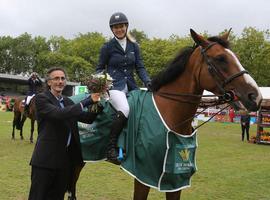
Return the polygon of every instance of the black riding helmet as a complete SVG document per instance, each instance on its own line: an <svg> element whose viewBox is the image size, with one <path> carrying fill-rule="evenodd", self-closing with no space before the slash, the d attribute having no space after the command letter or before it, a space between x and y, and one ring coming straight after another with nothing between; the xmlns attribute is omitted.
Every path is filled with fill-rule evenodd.
<svg viewBox="0 0 270 200"><path fill-rule="evenodd" d="M120 12L117 12L113 14L110 19L109 24L112 29L113 24L114 25L121 24L126 24L128 25L129 23L127 17L125 16L126 15Z"/></svg>

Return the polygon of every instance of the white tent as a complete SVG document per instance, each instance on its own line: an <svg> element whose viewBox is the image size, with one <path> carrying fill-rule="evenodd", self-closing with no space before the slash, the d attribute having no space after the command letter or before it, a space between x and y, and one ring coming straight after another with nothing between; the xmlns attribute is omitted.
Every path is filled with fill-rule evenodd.
<svg viewBox="0 0 270 200"><path fill-rule="evenodd" d="M270 99L270 87L260 87L260 90L262 94L264 100L265 99Z"/></svg>

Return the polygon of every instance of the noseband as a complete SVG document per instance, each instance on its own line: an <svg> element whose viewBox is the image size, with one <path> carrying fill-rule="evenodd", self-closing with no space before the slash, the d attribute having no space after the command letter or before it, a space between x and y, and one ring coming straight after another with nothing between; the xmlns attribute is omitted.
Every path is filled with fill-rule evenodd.
<svg viewBox="0 0 270 200"><path fill-rule="evenodd" d="M208 66L208 70L211 75L214 79L218 87L223 94L227 93L226 92L225 88L227 84L234 80L235 79L243 75L244 74L249 74L247 70L243 70L226 78L218 68L213 64L209 58L206 53L210 48L216 44L218 43L214 42L211 42L207 47L203 48L201 48L201 53L204 59Z"/></svg>

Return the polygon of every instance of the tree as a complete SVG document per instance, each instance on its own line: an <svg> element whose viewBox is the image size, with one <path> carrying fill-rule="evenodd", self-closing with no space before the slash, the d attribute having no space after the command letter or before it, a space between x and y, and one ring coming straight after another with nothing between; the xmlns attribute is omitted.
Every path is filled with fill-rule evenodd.
<svg viewBox="0 0 270 200"><path fill-rule="evenodd" d="M168 40L155 38L150 40L143 40L141 44L142 54L146 68L150 75L153 76L163 69L163 68L167 66L170 61L177 55L181 48L192 45L192 41L190 37L179 38L181 37L174 35L172 35Z"/></svg>
<svg viewBox="0 0 270 200"><path fill-rule="evenodd" d="M148 38L146 34L142 31L140 31L136 29L133 29L129 31L131 35L131 36L135 38L137 43L140 44L142 44L140 43L144 40L148 40Z"/></svg>
<svg viewBox="0 0 270 200"><path fill-rule="evenodd" d="M3 36L5 37L0 37L0 72L3 73L7 72L10 73L13 71L12 56L11 51L13 44L13 39L9 36Z"/></svg>
<svg viewBox="0 0 270 200"><path fill-rule="evenodd" d="M33 71L38 72L42 72L44 67L45 66L40 65L39 57L38 56L43 53L49 53L50 51L50 47L48 42L47 42L45 37L38 36L33 39Z"/></svg>
<svg viewBox="0 0 270 200"><path fill-rule="evenodd" d="M269 36L269 31L259 31L252 27L249 27L244 29L242 33L241 38L236 39L233 48L240 58L240 60L243 65L249 72L260 86L269 86L270 84L270 44L268 40Z"/></svg>
<svg viewBox="0 0 270 200"><path fill-rule="evenodd" d="M94 32L92 33L80 34L74 39L69 42L69 52L66 51L65 47L62 48L61 52L73 56L77 56L82 58L86 61L90 63L92 67L96 66L98 62L99 52L101 47L106 40L104 36L100 33Z"/></svg>

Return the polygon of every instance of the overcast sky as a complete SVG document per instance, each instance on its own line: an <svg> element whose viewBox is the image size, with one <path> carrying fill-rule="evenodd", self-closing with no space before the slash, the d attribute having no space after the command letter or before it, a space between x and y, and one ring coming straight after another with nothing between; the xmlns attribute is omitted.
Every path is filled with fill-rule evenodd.
<svg viewBox="0 0 270 200"><path fill-rule="evenodd" d="M113 12L120 11L126 14L130 23L130 29L135 28L146 33L148 37L167 38L173 34L181 36L188 36L190 27L199 33L206 31L211 35L215 35L226 29L232 28L234 33L239 35L243 30L244 27L254 27L260 30L270 29L270 0L173 0L0 0L0 36L9 35L15 37L26 32L34 36L38 35L48 37L53 35L60 36L67 38L72 38L80 33L95 32L99 32L106 36L112 36L108 24L109 18Z"/></svg>

